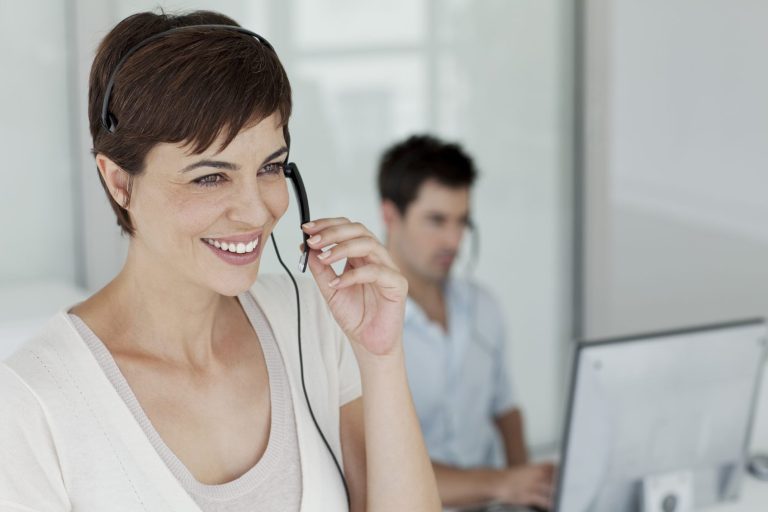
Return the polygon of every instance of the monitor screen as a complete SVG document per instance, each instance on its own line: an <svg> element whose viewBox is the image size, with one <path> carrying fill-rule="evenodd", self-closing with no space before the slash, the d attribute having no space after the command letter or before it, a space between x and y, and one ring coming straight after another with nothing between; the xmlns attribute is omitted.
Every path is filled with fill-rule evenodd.
<svg viewBox="0 0 768 512"><path fill-rule="evenodd" d="M737 497L749 440L755 401L766 349L765 324L760 319L692 329L579 344L576 353L556 500L558 512L629 512L642 510L643 482L648 478L681 472L690 476L693 504L697 508Z"/></svg>

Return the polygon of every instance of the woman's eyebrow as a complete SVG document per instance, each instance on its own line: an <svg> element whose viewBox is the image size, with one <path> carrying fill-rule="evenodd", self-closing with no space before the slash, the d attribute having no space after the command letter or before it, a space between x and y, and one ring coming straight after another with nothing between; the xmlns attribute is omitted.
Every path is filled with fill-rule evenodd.
<svg viewBox="0 0 768 512"><path fill-rule="evenodd" d="M232 170L239 170L240 166L236 164L224 161L220 161L207 159L203 159L189 165L185 167L178 172L183 173L202 167L211 167L219 169Z"/></svg>
<svg viewBox="0 0 768 512"><path fill-rule="evenodd" d="M288 150L286 146L284 146L279 149L275 151L271 154L263 161L261 165L263 165L276 158L281 155L286 154Z"/></svg>
<svg viewBox="0 0 768 512"><path fill-rule="evenodd" d="M193 163L185 167L178 172L183 173L202 167L210 167L218 169L222 169L236 171L240 169L240 165L229 162L207 159L203 159ZM287 147L283 146L271 154L263 161L261 165L265 164L277 157L287 153Z"/></svg>

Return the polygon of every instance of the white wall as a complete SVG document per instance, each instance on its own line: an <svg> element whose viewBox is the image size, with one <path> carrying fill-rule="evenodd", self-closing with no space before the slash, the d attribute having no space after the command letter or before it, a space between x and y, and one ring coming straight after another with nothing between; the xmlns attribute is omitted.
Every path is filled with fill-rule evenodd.
<svg viewBox="0 0 768 512"><path fill-rule="evenodd" d="M80 242L77 226L81 218L78 206L73 155L72 120L72 75L70 71L71 26L68 22L69 2L28 1L23 3L0 0L0 148L0 237L0 360L39 328L44 321L64 305L81 299L82 295L76 285L83 274L77 258Z"/></svg>
<svg viewBox="0 0 768 512"><path fill-rule="evenodd" d="M586 243L585 336L598 337L768 314L768 173L768 69L764 63L768 44L768 3L760 0L644 0L587 0L587 94L585 116Z"/></svg>
<svg viewBox="0 0 768 512"><path fill-rule="evenodd" d="M74 207L70 130L68 55L68 38L65 3L34 0L21 3L0 0L0 129L0 234L0 286L27 281L51 280L72 283L76 278L74 225L76 218Z"/></svg>

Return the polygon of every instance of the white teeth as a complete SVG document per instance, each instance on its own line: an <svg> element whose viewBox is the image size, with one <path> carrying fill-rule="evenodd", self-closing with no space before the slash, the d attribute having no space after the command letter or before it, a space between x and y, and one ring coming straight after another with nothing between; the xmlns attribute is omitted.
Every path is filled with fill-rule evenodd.
<svg viewBox="0 0 768 512"><path fill-rule="evenodd" d="M255 250L259 243L259 238L247 243L221 242L214 239L202 239L208 244L224 251L240 254L250 253Z"/></svg>

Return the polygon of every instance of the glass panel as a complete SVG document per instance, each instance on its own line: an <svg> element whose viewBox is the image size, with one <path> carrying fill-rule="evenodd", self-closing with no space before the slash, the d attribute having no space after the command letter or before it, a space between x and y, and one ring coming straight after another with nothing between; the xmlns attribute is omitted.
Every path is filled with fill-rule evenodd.
<svg viewBox="0 0 768 512"><path fill-rule="evenodd" d="M299 50L311 50L338 48L347 50L367 46L397 46L418 44L423 41L425 34L426 10L427 2L423 0L370 0L363 2L355 0L295 0L293 9L292 31Z"/></svg>
<svg viewBox="0 0 768 512"><path fill-rule="evenodd" d="M74 282L74 249L72 183L72 161L69 135L70 131L67 45L65 2L32 1L20 3L0 2L0 69L5 70L0 85L0 150L4 162L0 167L0 217L2 225L2 239L0 253L0 285L33 280L53 280ZM35 19L35 29L31 31L28 24L19 22Z"/></svg>

